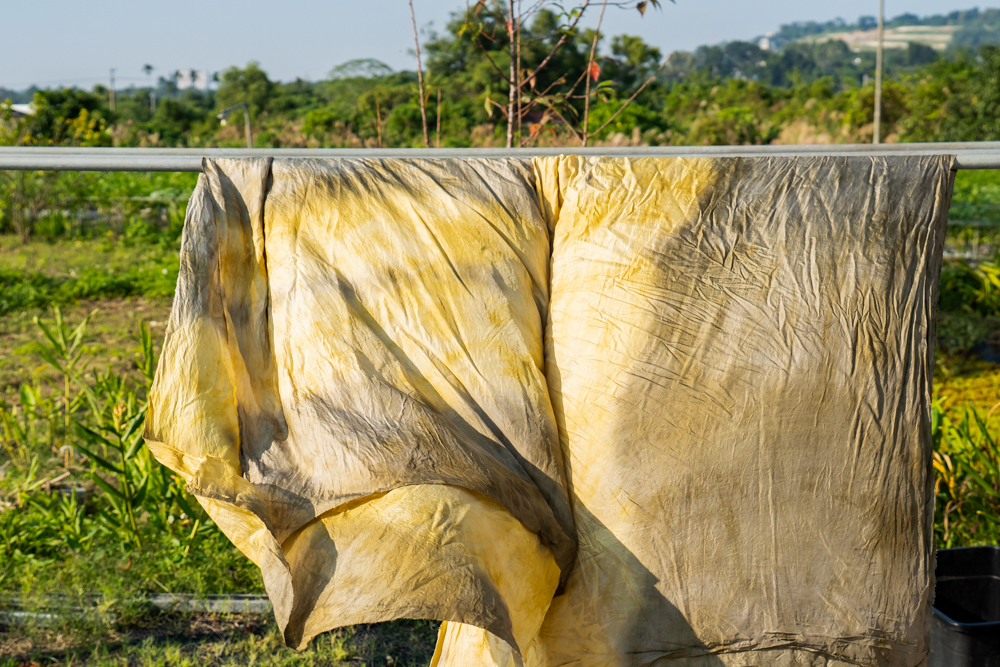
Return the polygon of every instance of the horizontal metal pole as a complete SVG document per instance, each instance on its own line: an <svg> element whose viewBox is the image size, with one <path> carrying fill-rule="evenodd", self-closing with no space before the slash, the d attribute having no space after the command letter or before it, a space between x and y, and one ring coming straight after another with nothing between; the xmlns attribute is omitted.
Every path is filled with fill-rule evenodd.
<svg viewBox="0 0 1000 667"><path fill-rule="evenodd" d="M471 157L521 157L563 155L642 157L704 157L851 156L928 155L952 154L956 156L956 169L1000 169L1000 142L969 142L961 143L860 144L761 146L740 146L537 148L508 149L504 148L408 149L312 149L158 148L0 147L0 170L161 171L200 172L202 158L235 158L258 157L293 158L438 158Z"/></svg>

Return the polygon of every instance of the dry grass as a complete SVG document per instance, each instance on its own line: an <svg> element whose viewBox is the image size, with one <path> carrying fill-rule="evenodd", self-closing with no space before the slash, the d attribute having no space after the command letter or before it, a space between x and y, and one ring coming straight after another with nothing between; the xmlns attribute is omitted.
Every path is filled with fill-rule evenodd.
<svg viewBox="0 0 1000 667"><path fill-rule="evenodd" d="M83 302L62 308L66 320L76 323L93 310L97 311L88 328L86 354L92 358L91 366L106 369L109 364L117 373L132 373L135 368L135 356L138 351L138 335L140 322L149 322L157 349L161 343L170 310L171 299L132 298ZM35 352L35 342L39 340L39 332L32 319L37 316L44 320L51 319L51 311L32 311L11 314L0 318L0 401L12 404L22 383L44 382L46 378L55 376L43 368L42 360Z"/></svg>

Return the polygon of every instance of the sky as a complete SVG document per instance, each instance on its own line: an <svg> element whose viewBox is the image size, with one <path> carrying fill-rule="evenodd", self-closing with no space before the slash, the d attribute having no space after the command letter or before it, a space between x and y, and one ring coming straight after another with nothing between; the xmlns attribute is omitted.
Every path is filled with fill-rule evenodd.
<svg viewBox="0 0 1000 667"><path fill-rule="evenodd" d="M154 66L153 78L188 68L213 72L254 60L275 80L322 80L333 67L351 59L375 58L395 69L416 69L412 31L407 0L239 0L178 0L151 2L144 0L31 0L27 2L1 1L4 27L0 47L0 87L21 90L33 84L42 87L73 85L88 89L97 83L108 84L109 68L116 68L116 88L146 85L152 81L141 70L146 63ZM643 18L637 12L608 9L604 31L610 35L625 33L639 35L666 53L724 41L751 39L776 29L780 24L808 20L824 21L840 17L848 21L877 12L877 0L676 0L676 5L664 0L662 10L649 10ZM417 21L424 35L443 30L451 13L465 8L465 0L413 0ZM976 7L974 0L886 0L886 18L908 12L923 16ZM997 0L980 8L1000 6Z"/></svg>

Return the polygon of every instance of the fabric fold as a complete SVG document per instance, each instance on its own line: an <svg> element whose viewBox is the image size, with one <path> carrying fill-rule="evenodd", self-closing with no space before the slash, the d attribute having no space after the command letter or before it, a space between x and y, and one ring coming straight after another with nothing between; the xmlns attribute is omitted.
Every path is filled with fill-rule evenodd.
<svg viewBox="0 0 1000 667"><path fill-rule="evenodd" d="M447 162L430 160L207 160L186 219L177 296L150 401L146 437L155 456L185 477L188 486L234 543L261 567L287 642L296 647L331 627L414 615L481 626L518 649L526 625L536 625L573 560L575 541L556 428L543 372L542 327L548 299L548 237L529 162L498 160ZM393 516L391 526L377 530L379 516ZM517 577L495 563L516 563ZM359 593L347 600L337 593L348 588Z"/></svg>

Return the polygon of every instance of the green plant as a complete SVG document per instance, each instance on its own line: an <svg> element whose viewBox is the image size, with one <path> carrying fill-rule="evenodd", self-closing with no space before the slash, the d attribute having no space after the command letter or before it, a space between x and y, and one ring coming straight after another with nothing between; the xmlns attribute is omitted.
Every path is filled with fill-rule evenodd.
<svg viewBox="0 0 1000 667"><path fill-rule="evenodd" d="M72 396L71 385L79 383L79 370L85 363L81 364L84 352L82 341L88 324L97 310L92 311L71 331L63 319L59 306L53 306L55 325L51 328L36 316L33 320L36 326L41 330L48 342L37 344L37 352L62 379L62 387L55 387L61 394L63 405L65 431L69 432L71 415L79 404L79 396Z"/></svg>
<svg viewBox="0 0 1000 667"><path fill-rule="evenodd" d="M0 499L0 589L44 590L68 579L84 578L78 595L90 594L105 585L90 566L90 558L112 563L125 556L127 575L119 571L117 586L126 586L131 592L114 592L116 613L126 613L121 606L153 585L162 590L223 592L236 586L239 591L259 590L259 573L233 548L196 502L186 493L184 482L152 457L141 436L148 390L156 367L154 341L147 325L141 324L133 374L91 369L82 355L93 313L71 326L57 310L54 321L36 323L42 343L34 349L64 381L23 383L15 407L0 406L0 426L4 441L4 491ZM84 468L49 457L54 447L52 439L64 423L67 396L72 427L61 436L88 461Z"/></svg>
<svg viewBox="0 0 1000 667"><path fill-rule="evenodd" d="M92 448L79 443L74 446L90 459L94 468L91 473L91 479L106 494L113 513L105 514L118 528L125 529L137 546L142 547L136 516L146 494L149 475L135 458L143 444L140 428L146 415L144 409L128 419L124 420L125 404L117 404L113 420L110 425L97 427L109 434L109 438L77 422L75 427ZM117 488L105 480L98 471L114 474L118 482ZM93 446L102 446L104 456L100 456L93 451ZM116 460L112 463L110 451L115 452Z"/></svg>
<svg viewBox="0 0 1000 667"><path fill-rule="evenodd" d="M946 416L937 402L932 409L932 431L934 443L933 463L936 473L935 487L936 503L935 532L939 546L947 547L997 543L1000 539L1000 450L987 425L989 414L985 418L971 406L967 407L961 420L955 423Z"/></svg>

